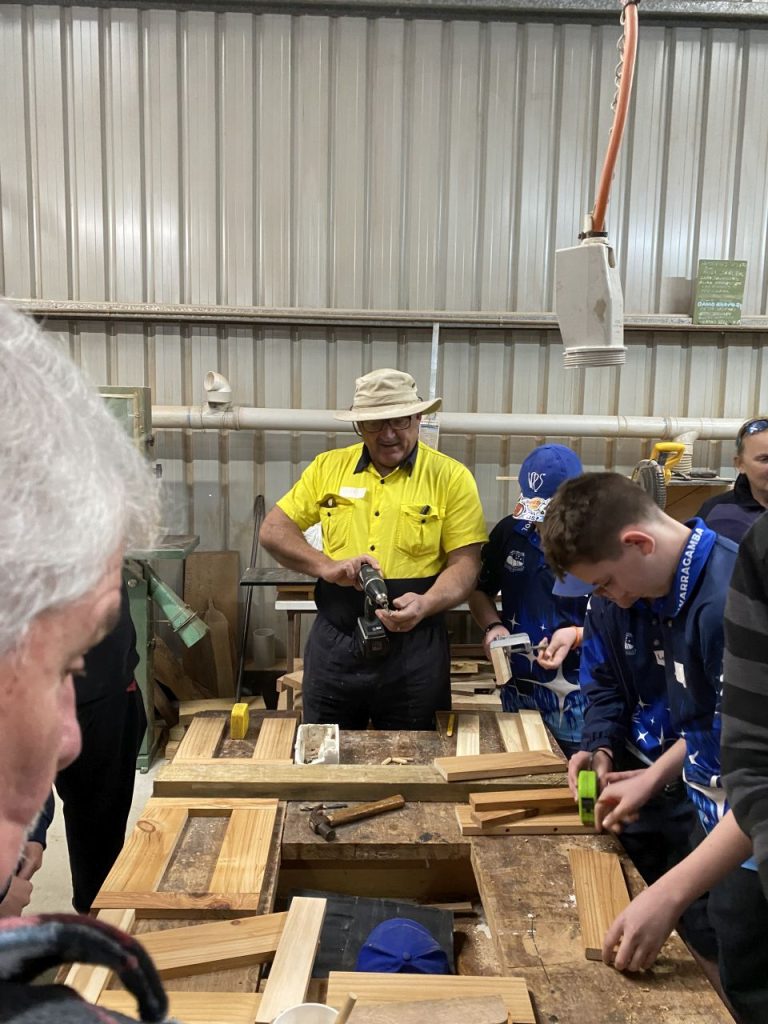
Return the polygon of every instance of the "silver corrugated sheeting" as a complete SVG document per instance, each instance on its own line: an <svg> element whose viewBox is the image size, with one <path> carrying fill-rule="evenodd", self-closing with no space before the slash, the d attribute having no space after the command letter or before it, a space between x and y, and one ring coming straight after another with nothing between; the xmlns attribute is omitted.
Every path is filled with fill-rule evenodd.
<svg viewBox="0 0 768 1024"><path fill-rule="evenodd" d="M238 11L2 4L0 8L0 292L23 299L355 309L551 311L554 248L574 243L593 193L608 133L619 24L548 21L333 16ZM607 220L624 279L627 313L668 313L702 257L747 259L746 315L766 314L768 223L768 30L754 27L689 27L668 23L642 26L635 99ZM632 331L625 368L564 372L556 331L524 329L442 331L439 390L449 410L742 416L768 407L768 382L760 332ZM231 379L237 404L327 408L348 405L356 374L387 363L409 369L427 388L431 337L429 328L253 326L77 320L53 324L97 383L151 385L156 404L199 403L205 370L218 369ZM169 483L174 528L200 533L203 548L250 550L252 495L280 496L314 454L339 440L336 435L218 434L159 432L156 453ZM441 446L474 468L490 523L508 511L516 486L494 478L515 473L529 441L450 437ZM648 447L638 441L575 442L587 465L627 469ZM698 444L694 462L719 467L731 461L721 445Z"/></svg>
<svg viewBox="0 0 768 1024"><path fill-rule="evenodd" d="M33 298L349 308L551 310L554 247L573 243L591 199L608 132L619 24L421 19L1 4L0 9L2 288L6 294ZM633 114L615 185L608 226L620 256L628 313L664 312L670 279L693 277L698 258L744 258L750 263L744 313L765 313L768 175L768 29L647 25L642 27Z"/></svg>

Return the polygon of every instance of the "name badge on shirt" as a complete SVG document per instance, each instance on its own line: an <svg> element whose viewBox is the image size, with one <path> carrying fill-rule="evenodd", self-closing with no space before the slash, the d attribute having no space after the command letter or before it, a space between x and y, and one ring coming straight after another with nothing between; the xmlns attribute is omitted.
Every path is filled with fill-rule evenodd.
<svg viewBox="0 0 768 1024"><path fill-rule="evenodd" d="M342 486L339 491L340 496L349 499L360 499L364 498L367 492L367 488L352 487L346 486Z"/></svg>

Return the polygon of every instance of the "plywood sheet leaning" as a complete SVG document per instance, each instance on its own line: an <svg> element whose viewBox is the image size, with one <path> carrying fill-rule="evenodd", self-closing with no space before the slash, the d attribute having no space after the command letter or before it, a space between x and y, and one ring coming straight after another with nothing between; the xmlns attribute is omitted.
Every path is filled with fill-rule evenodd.
<svg viewBox="0 0 768 1024"><path fill-rule="evenodd" d="M93 904L96 909L133 909L143 915L162 912L164 916L210 911L257 912L271 844L278 804L276 799L224 799L162 798L153 797L149 800ZM163 877L180 842L188 819L198 815L227 817L228 821L222 845L206 892L159 891Z"/></svg>
<svg viewBox="0 0 768 1024"><path fill-rule="evenodd" d="M478 823L473 819L469 805L459 804L455 808L458 825L463 836L486 835L526 835L568 834L589 835L595 834L595 829L582 824L576 811L522 817L505 823Z"/></svg>
<svg viewBox="0 0 768 1024"><path fill-rule="evenodd" d="M576 900L586 958L592 960L601 960L603 940L609 927L618 915L628 906L630 899L618 855L611 853L603 853L583 848L573 848L568 851L574 881Z"/></svg>
<svg viewBox="0 0 768 1024"><path fill-rule="evenodd" d="M448 782L457 781L563 772L567 771L567 762L551 753L529 751L517 753L481 754L473 756L436 758L433 763L435 767Z"/></svg>
<svg viewBox="0 0 768 1024"><path fill-rule="evenodd" d="M480 720L478 714L459 713L457 720L457 729L456 752L457 756L468 756L480 754Z"/></svg>
<svg viewBox="0 0 768 1024"><path fill-rule="evenodd" d="M298 718L265 718L261 723L252 758L257 761L293 761L293 746L298 723Z"/></svg>
<svg viewBox="0 0 768 1024"><path fill-rule="evenodd" d="M506 1005L500 997L496 996L463 997L434 1000L423 1000L412 1003L397 1002L362 1006L356 1005L348 1019L349 1024L423 1024L428 1020L438 1021L442 1024L507 1024L509 1016Z"/></svg>
<svg viewBox="0 0 768 1024"><path fill-rule="evenodd" d="M291 1006L301 1003L305 1000L310 980L326 909L326 900L307 897L294 897L291 902L282 936L263 992L262 999L255 1018L256 1024L270 1024L279 1013Z"/></svg>
<svg viewBox="0 0 768 1024"><path fill-rule="evenodd" d="M256 993L210 992L177 992L169 991L169 1018L189 1024L253 1024L262 996ZM132 1018L136 1015L136 1000L131 994L122 990L106 990L99 999L98 1005L111 1012L118 1012Z"/></svg>
<svg viewBox="0 0 768 1024"><path fill-rule="evenodd" d="M329 974L326 1003L337 1008L342 1006L349 991L357 995L356 1008L371 1004L430 1001L452 998L467 998L487 996L499 996L507 1007L509 1024L537 1024L525 979L516 977L489 976L427 975L354 972L333 972Z"/></svg>

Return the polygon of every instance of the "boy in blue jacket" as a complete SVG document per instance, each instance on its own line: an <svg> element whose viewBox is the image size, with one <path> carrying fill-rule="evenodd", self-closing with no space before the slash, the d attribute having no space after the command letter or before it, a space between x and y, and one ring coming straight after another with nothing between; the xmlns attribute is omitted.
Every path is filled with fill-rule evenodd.
<svg viewBox="0 0 768 1024"><path fill-rule="evenodd" d="M620 969L641 970L651 965L686 904L677 896L692 887L682 883L699 872L701 847L716 842L724 859L732 855L735 870L710 892L708 913L718 939L721 980L726 993L745 1024L768 1021L768 907L752 864L739 866L745 845L737 839L721 783L719 742L723 655L723 620L726 595L737 552L737 545L708 529L700 519L682 525L661 512L650 497L627 478L611 473L593 473L565 483L552 501L542 529L542 547L552 567L561 578L569 571L593 587L595 593L626 609L646 597L661 621L667 691L672 726L680 738L646 770L610 775L596 807L596 819L603 827L618 831L623 822L635 819L641 807L681 773L708 837L697 850L637 897L612 925L604 940L603 957Z"/></svg>
<svg viewBox="0 0 768 1024"><path fill-rule="evenodd" d="M579 656L576 648L586 608L586 597L569 598L553 595L554 577L541 551L538 529L550 500L561 483L582 473L582 465L577 455L565 446L553 444L535 448L522 463L519 476L521 495L512 513L497 524L482 552L482 566L476 589L469 599L471 614L484 632L484 649L489 657L491 641L519 632L527 633L534 647L543 641L550 640L549 647L537 658L517 654L511 657L512 676L501 692L503 710L536 709L567 756L579 749L583 718L584 700L579 687ZM495 595L501 591L501 614L496 607Z"/></svg>

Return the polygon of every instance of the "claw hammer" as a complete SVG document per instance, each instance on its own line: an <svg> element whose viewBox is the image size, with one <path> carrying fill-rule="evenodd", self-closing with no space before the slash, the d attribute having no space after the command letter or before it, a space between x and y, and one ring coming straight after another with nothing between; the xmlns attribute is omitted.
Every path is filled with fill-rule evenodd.
<svg viewBox="0 0 768 1024"><path fill-rule="evenodd" d="M401 795L395 795L375 802L360 804L354 807L329 814L321 808L313 810L310 814L309 823L312 831L319 835L327 841L334 840L336 827L350 823L403 807L406 799Z"/></svg>

